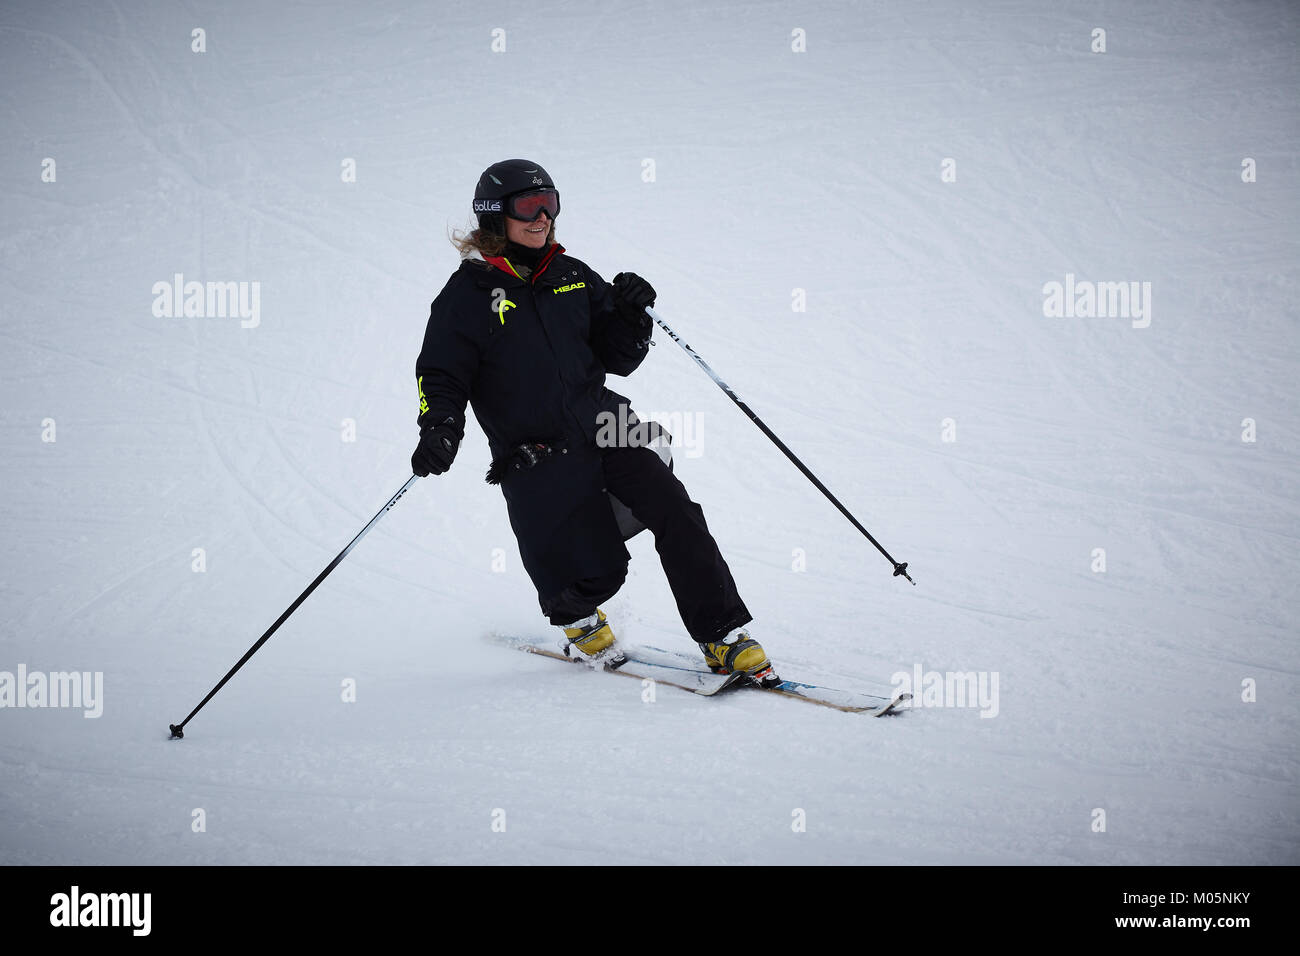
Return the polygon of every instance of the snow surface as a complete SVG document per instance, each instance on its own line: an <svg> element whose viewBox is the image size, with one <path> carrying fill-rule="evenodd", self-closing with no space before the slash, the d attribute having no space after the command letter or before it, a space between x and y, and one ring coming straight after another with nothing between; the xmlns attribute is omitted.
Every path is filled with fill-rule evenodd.
<svg viewBox="0 0 1300 956"><path fill-rule="evenodd" d="M103 717L68 708L0 710L0 863L886 863L1219 864L1300 862L1297 428L1300 12L1283 3L631 3L245 3L7 3L0 13L0 384L1 670L104 672ZM485 164L515 155L542 161L562 191L561 242L605 276L634 269L658 288L658 309L916 577L909 587L665 335L623 389L640 411L693 416L696 456L678 450L677 468L728 556L761 638L786 676L864 690L911 669L997 673L998 715L938 707L877 721L749 692L707 700L665 687L647 704L639 684L503 649L486 635L545 632L474 425L451 474L419 482L175 742L166 735L403 482L416 436L413 370L430 302L457 263L446 231L467 225L472 186ZM649 538L639 537L628 585L606 608L622 638L689 650ZM260 283L260 325L244 329L237 318L155 318L153 284L185 279ZM1151 282L1151 319L1044 317L1044 283L1077 280Z"/></svg>

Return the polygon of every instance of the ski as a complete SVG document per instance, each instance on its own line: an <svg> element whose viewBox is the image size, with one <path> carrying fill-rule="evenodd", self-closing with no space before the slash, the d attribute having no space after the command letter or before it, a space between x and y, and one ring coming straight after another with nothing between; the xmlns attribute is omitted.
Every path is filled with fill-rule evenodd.
<svg viewBox="0 0 1300 956"><path fill-rule="evenodd" d="M869 713L876 717L896 715L901 712L912 698L912 693L903 693L886 696L834 689L799 681L783 680L777 686L764 688L751 681L744 686L846 712ZM624 648L624 653L630 658L654 660L662 666L671 666L689 670L708 670L704 664L685 654L648 645L637 647Z"/></svg>
<svg viewBox="0 0 1300 956"><path fill-rule="evenodd" d="M624 647L621 661L617 655L596 661L587 660L578 652L572 656L564 654L559 643L553 639L507 637L503 639L508 646L527 653L604 670L609 673L619 674L643 680L649 679L661 684L674 687L703 696L713 696L729 689L743 686L748 677L743 674L716 675L711 672L663 664L629 655Z"/></svg>
<svg viewBox="0 0 1300 956"><path fill-rule="evenodd" d="M779 685L765 689L770 692L847 712L869 713L876 717L897 715L913 697L911 693L901 693L891 698L838 690L795 681L783 680Z"/></svg>
<svg viewBox="0 0 1300 956"><path fill-rule="evenodd" d="M790 698L851 713L867 713L877 717L898 714L913 697L908 693L885 696L833 689L801 681L783 680L773 687L763 688L743 673L715 674L702 662L682 653L647 645L616 644L617 655L593 662L578 655L568 656L561 649L561 643L552 638L533 638L496 635L508 646L525 652L607 671L682 689L703 696L712 696L727 690L748 689Z"/></svg>

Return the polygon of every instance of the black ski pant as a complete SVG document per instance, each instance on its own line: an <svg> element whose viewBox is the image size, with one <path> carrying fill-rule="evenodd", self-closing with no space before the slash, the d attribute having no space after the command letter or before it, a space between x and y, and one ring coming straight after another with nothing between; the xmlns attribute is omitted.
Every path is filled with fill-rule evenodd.
<svg viewBox="0 0 1300 956"><path fill-rule="evenodd" d="M739 596L732 575L708 529L701 507L689 498L686 489L651 447L613 447L603 450L603 467L607 491L617 497L651 533L680 615L689 635L698 642L715 642L734 629L750 622L753 618ZM583 579L564 589L560 594L543 598L542 605L552 624L565 625L593 614L599 604L613 596L625 582L626 566L605 577Z"/></svg>

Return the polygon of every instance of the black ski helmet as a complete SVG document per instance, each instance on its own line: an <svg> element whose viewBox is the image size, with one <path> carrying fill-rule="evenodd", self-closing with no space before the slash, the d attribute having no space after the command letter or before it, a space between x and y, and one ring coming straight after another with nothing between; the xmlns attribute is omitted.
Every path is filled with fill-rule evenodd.
<svg viewBox="0 0 1300 956"><path fill-rule="evenodd" d="M491 165L481 175L474 193L473 210L477 217L479 228L496 235L505 235L505 200L515 194L539 188L555 188L551 176L537 163L520 159L509 159Z"/></svg>

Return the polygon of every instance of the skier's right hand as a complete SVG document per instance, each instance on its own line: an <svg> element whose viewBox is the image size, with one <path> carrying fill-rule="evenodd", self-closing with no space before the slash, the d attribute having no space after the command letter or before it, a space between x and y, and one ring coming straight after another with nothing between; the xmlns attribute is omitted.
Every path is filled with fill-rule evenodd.
<svg viewBox="0 0 1300 956"><path fill-rule="evenodd" d="M451 417L435 427L422 429L419 443L411 459L413 473L421 478L431 474L440 475L448 470L454 459L458 449L459 437L455 428Z"/></svg>

